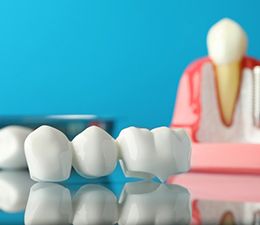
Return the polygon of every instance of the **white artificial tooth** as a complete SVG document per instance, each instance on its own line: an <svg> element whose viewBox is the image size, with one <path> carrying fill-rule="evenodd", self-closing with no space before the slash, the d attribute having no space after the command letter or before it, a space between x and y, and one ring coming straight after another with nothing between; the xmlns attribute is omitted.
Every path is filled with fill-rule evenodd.
<svg viewBox="0 0 260 225"><path fill-rule="evenodd" d="M24 210L26 205L30 190L30 189L34 182L30 179L29 173L26 171L1 171L0 174L0 209L6 212L18 212Z"/></svg>
<svg viewBox="0 0 260 225"><path fill-rule="evenodd" d="M149 178L156 176L163 181L167 179L171 175L187 171L189 169L190 165L191 143L186 133L180 130L176 131L166 127L157 128L150 131L146 129L142 129L131 127L126 129L122 130L117 140L121 150L121 158L120 162L126 176L132 176L144 178Z"/></svg>
<svg viewBox="0 0 260 225"><path fill-rule="evenodd" d="M151 172L151 167L153 167L157 162L155 153L156 153L155 147L153 141L153 136L151 132L147 129L142 129L134 127L128 127L130 128L123 129L120 133L117 139L120 149L121 156L120 163L124 173L128 177L152 178L154 175L152 170Z"/></svg>
<svg viewBox="0 0 260 225"><path fill-rule="evenodd" d="M187 133L182 129L178 129L174 130L166 127L162 127L151 130L154 135L154 141L157 151L159 157L161 157L161 161L164 162L164 167L161 167L160 176L163 180L167 179L170 175L188 172L190 168L191 154L191 142ZM165 173L167 176L163 177Z"/></svg>
<svg viewBox="0 0 260 225"><path fill-rule="evenodd" d="M191 214L190 195L188 191L183 187L176 185L168 185L164 184L152 183L140 182L142 183L130 183L125 186L120 198L120 217L118 223L120 225L133 225L131 224L140 225L146 224L163 225L186 225L190 224L191 220Z"/></svg>
<svg viewBox="0 0 260 225"><path fill-rule="evenodd" d="M37 183L31 188L29 197L25 212L24 221L25 225L43 225L41 224L52 225L57 224L64 225L72 223L72 205L70 193L68 189L60 185L52 183Z"/></svg>
<svg viewBox="0 0 260 225"><path fill-rule="evenodd" d="M96 126L93 126L88 128L75 137L72 142L73 148L73 166L78 173L83 176L88 177L99 177L107 175L113 172L117 163L118 153L117 145L114 139L107 133L102 129Z"/></svg>
<svg viewBox="0 0 260 225"><path fill-rule="evenodd" d="M115 196L111 191L106 188L99 185L85 185L77 192L73 200L74 216L73 225L94 225L92 224L99 225L112 225L117 223L118 217L118 209L117 200Z"/></svg>
<svg viewBox="0 0 260 225"><path fill-rule="evenodd" d="M1 129L0 130L0 168L7 169L14 169L25 168L28 166L27 165L24 153L24 142L26 138L31 132L32 130L28 128L20 126L8 126Z"/></svg>
<svg viewBox="0 0 260 225"><path fill-rule="evenodd" d="M36 181L61 181L65 180L69 178L71 169L72 161L72 149L71 144L65 135L60 131L54 128L45 125L40 127L34 131L26 138L25 143L25 154L29 169L30 173L32 179Z"/></svg>
<svg viewBox="0 0 260 225"><path fill-rule="evenodd" d="M245 32L241 26L233 20L226 18L224 18L211 27L208 33L207 38L207 43L209 55L216 65L220 65L229 64L233 62L240 61L246 53L247 47L247 36Z"/></svg>

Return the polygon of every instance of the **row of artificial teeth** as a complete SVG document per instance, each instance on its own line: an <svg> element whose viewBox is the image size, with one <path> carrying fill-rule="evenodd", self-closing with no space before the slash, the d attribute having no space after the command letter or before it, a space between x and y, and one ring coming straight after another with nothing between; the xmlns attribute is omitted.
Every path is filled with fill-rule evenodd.
<svg viewBox="0 0 260 225"><path fill-rule="evenodd" d="M54 182L67 180L70 176L71 166L81 175L85 177L95 178L105 176L111 174L115 168L119 158L124 171L127 176L149 178L156 176L163 181L173 174L185 172L189 169L190 163L190 149L191 147L189 139L185 132L181 131L174 131L169 128L163 127L152 130L143 129L132 127L124 129L120 134L116 141L106 132L101 128L94 126L88 128L79 134L70 142L62 132L50 126L42 126L29 134L25 141L24 148L30 174L32 179L38 181L49 181Z"/></svg>
<svg viewBox="0 0 260 225"><path fill-rule="evenodd" d="M151 183L130 183L125 186L118 201L113 192L100 185L89 184L82 186L72 198L69 190L61 185L52 183L36 183L31 189L25 212L24 222L26 225L45 224L70 224L79 225L98 224L102 225L117 224L128 225L137 224L179 224L189 224L191 219L190 200L189 192L183 187L175 185L170 185Z"/></svg>
<svg viewBox="0 0 260 225"><path fill-rule="evenodd" d="M80 175L87 177L99 177L111 174L119 160L126 176L148 178L156 176L163 180L167 179L169 175L185 172L189 169L190 163L191 143L186 133L182 130L173 130L166 127L162 127L151 130L132 127L122 130L119 136L116 140L101 128L94 126L88 128L79 134L70 142L66 136L60 131L49 126L42 126L33 131L27 128L15 126L10 126L0 130L0 167L16 169L28 166L30 173L32 179L38 181L61 181L65 180L69 177L72 165Z"/></svg>

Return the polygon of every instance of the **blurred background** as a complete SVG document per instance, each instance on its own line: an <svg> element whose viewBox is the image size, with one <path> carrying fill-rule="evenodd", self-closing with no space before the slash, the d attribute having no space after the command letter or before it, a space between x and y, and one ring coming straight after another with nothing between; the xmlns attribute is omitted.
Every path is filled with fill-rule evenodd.
<svg viewBox="0 0 260 225"><path fill-rule="evenodd" d="M78 1L60 0L50 0L40 1L28 0L22 1L6 0L0 2L0 98L2 115L53 114L96 114L100 116L111 117L117 119L115 135L123 128L132 125L150 128L164 125L168 126L171 119L179 78L187 65L197 58L207 55L206 42L207 31L215 22L224 17L229 17L235 20L243 26L249 36L249 55L260 58L260 33L259 20L260 1L254 0L241 1L235 0L220 0L216 1L200 0L178 0L133 0L129 1L113 0Z"/></svg>

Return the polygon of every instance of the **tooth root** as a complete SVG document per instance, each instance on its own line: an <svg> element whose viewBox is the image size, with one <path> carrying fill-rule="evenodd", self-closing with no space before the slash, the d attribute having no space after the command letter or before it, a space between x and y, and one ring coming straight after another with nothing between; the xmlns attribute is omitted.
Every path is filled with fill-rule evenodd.
<svg viewBox="0 0 260 225"><path fill-rule="evenodd" d="M77 172L83 176L88 177L98 177L105 176L113 172L116 166L118 156L118 152L117 145L114 139L110 135L100 128L95 126L93 126L88 128L74 138L72 142L73 146L73 166Z"/></svg>
<svg viewBox="0 0 260 225"><path fill-rule="evenodd" d="M37 183L31 188L29 197L25 212L24 221L26 225L59 224L65 225L66 224L71 224L72 220L72 209L71 198L69 190L60 185L56 184L46 183Z"/></svg>
<svg viewBox="0 0 260 225"><path fill-rule="evenodd" d="M216 71L217 91L218 93L220 108L222 115L224 124L229 125L231 125L233 117L234 109L235 111L237 97L239 93L240 84L241 76L240 66L240 62L234 62L236 63L232 63L224 65L215 65Z"/></svg>
<svg viewBox="0 0 260 225"><path fill-rule="evenodd" d="M63 133L56 129L48 126L41 126L30 134L25 141L25 153L28 166L30 173L32 179L36 181L62 181L67 179L70 175L71 168L72 162L72 153L71 144L67 138Z"/></svg>
<svg viewBox="0 0 260 225"><path fill-rule="evenodd" d="M24 142L26 138L30 133L32 130L28 128L19 126L8 126L6 127L1 129L0 132L0 168L9 169L13 169L26 168L27 166L24 153Z"/></svg>
<svg viewBox="0 0 260 225"><path fill-rule="evenodd" d="M24 171L1 171L0 174L0 209L6 212L18 212L24 210L26 205L30 190L31 186L33 185L33 181L31 180L29 175L28 172Z"/></svg>
<svg viewBox="0 0 260 225"><path fill-rule="evenodd" d="M77 192L73 200L74 216L73 225L90 225L94 224L99 225L109 225L116 224L118 217L118 209L117 200L113 193L109 190L99 185L85 185Z"/></svg>
<svg viewBox="0 0 260 225"><path fill-rule="evenodd" d="M243 57L246 53L247 45L247 38L246 34L240 25L234 21L226 18L221 20L213 26L211 28L208 33L207 38L208 51L209 55L212 60L215 67L217 85L217 89L219 98L220 112L221 112L224 124L228 126L232 124L233 113L236 105L236 101L239 91L241 75L241 68L240 63Z"/></svg>
<svg viewBox="0 0 260 225"><path fill-rule="evenodd" d="M176 132L166 127L157 128L150 131L146 129L140 129L133 127L131 127L123 130L120 134L117 140L121 150L121 165L126 175L134 176L144 178L149 178L152 176L157 176L160 180L164 181L171 175L178 173L186 172L190 167L191 143L186 133L182 131L178 131Z"/></svg>
<svg viewBox="0 0 260 225"><path fill-rule="evenodd" d="M190 196L188 191L184 188L180 186L174 185L170 185L160 184L145 182L140 182L138 183L132 183L126 184L122 193L120 197L120 205L121 211L118 223L120 225L129 225L134 224L138 225L145 224L167 224L171 225L178 224L190 224L191 220L191 215Z"/></svg>

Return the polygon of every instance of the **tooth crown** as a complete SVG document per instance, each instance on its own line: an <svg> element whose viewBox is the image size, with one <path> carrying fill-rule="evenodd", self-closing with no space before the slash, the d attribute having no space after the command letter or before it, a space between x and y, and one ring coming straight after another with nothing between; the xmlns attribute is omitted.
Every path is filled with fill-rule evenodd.
<svg viewBox="0 0 260 225"><path fill-rule="evenodd" d="M207 42L209 55L214 62L218 65L228 64L234 62L239 62L246 52L247 46L247 38L246 34L239 24L234 21L230 19L223 19L217 23L209 30L207 38Z"/></svg>
<svg viewBox="0 0 260 225"><path fill-rule="evenodd" d="M175 131L166 127L157 128L150 131L147 129L142 129L131 127L123 130L120 134L117 140L121 149L121 163L126 176L135 176L145 178L149 178L156 175L160 180L164 181L171 175L188 171L190 167L191 143L186 133L181 130Z"/></svg>
<svg viewBox="0 0 260 225"><path fill-rule="evenodd" d="M63 133L56 129L48 126L41 126L30 134L25 141L25 153L30 173L32 179L38 181L60 181L68 179L70 175L72 160L72 155L71 144Z"/></svg>
<svg viewBox="0 0 260 225"><path fill-rule="evenodd" d="M117 162L118 154L117 144L116 144L114 139L106 132L102 129L95 126L93 126L88 128L84 131L75 137L72 142L73 146L73 166L77 172L83 176L90 177L98 177L105 176L113 172L115 168Z"/></svg>
<svg viewBox="0 0 260 225"><path fill-rule="evenodd" d="M1 154L0 161L0 168L9 169L15 169L26 168L27 165L24 153L24 142L26 138L30 133L32 130L28 128L19 126L7 126L7 127L0 129L0 156Z"/></svg>

